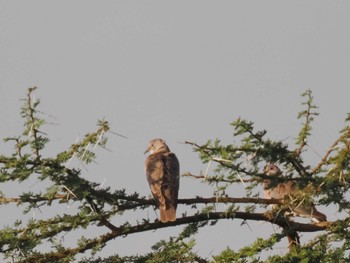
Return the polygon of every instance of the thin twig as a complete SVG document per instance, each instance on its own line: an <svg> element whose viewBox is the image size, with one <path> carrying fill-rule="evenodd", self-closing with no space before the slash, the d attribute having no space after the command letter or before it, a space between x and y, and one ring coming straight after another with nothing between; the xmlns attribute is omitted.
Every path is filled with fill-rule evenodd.
<svg viewBox="0 0 350 263"><path fill-rule="evenodd" d="M125 138L123 139L127 139L129 138L121 134L111 131L108 131L111 133L120 137Z"/></svg>
<svg viewBox="0 0 350 263"><path fill-rule="evenodd" d="M239 176L240 178L239 180L235 180L219 179L214 178L216 177L200 175L195 175L189 172L187 172L182 174L183 177L191 177L195 179L202 179L210 181L217 181L231 183L236 183L243 182L245 183L257 181L256 179L244 179Z"/></svg>
<svg viewBox="0 0 350 263"><path fill-rule="evenodd" d="M312 105L311 104L312 98L310 93L308 93L309 97L307 104L308 105L305 117L305 124L302 130L305 129L306 132L304 138L303 136L302 141L299 147L295 150L295 154L299 157L303 149L307 144L307 133L310 128L311 118L311 109Z"/></svg>
<svg viewBox="0 0 350 263"><path fill-rule="evenodd" d="M215 161L221 162L219 161L223 162L232 163L232 161L220 158L213 158L214 162ZM243 185L246 186L244 181L242 177L241 177L239 173L237 173L238 176Z"/></svg>
<svg viewBox="0 0 350 263"><path fill-rule="evenodd" d="M10 198L4 197L0 197L0 204L15 203L19 204L24 202L35 203L45 201L60 200L69 198L69 194L57 194L50 198L41 196L35 196L31 197L27 200L28 199L24 200L23 198L19 197L8 197Z"/></svg>
<svg viewBox="0 0 350 263"><path fill-rule="evenodd" d="M335 149L339 142L343 140L344 135L342 136L341 136L332 144L323 157L316 167L310 172L311 175L315 174L325 163L327 160L329 156L333 151ZM347 133L349 134L349 130Z"/></svg>

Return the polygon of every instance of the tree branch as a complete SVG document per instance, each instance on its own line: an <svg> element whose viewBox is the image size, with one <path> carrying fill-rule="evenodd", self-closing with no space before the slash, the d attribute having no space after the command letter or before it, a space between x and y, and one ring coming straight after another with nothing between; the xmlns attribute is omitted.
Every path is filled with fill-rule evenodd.
<svg viewBox="0 0 350 263"><path fill-rule="evenodd" d="M23 262L44 262L57 260L80 253L82 253L100 244L104 244L111 240L121 236L126 236L130 234L139 233L169 227L190 224L188 223L225 219L233 219L252 220L269 222L277 225L285 229L302 232L313 232L325 230L331 225L329 224L308 224L293 222L282 216L274 217L267 213L230 212L227 213L223 212L210 212L186 217L178 218L176 221L172 222L163 223L157 220L151 223L148 222L141 225L113 227L113 231L107 233L95 239L88 240L84 246L62 250L58 252L49 253L38 255L34 255L31 257L27 257Z"/></svg>
<svg viewBox="0 0 350 263"><path fill-rule="evenodd" d="M350 135L350 130L348 130L348 131L337 139L330 147L325 154L321 160L316 166L310 173L312 175L319 171L323 165L324 165L327 160L329 156L340 142L346 137Z"/></svg>
<svg viewBox="0 0 350 263"><path fill-rule="evenodd" d="M210 197L206 198L197 196L198 197L192 198L178 199L177 203L180 204L190 205L197 204L222 203L242 203L265 204L277 204L281 205L285 204L284 199L276 199L254 198L244 197L240 198L230 197ZM72 195L66 194L58 194L53 197L35 196L26 198L20 197L14 197L8 198L4 197L0 197L0 204L4 204L13 202L18 204L26 202L33 203L44 201L51 201L58 200L67 199ZM131 197L127 197L126 200L134 203L117 205L118 211L122 211L134 209L141 206L148 206L152 205L156 206L157 204L153 198L149 199L142 199L138 198L132 199ZM88 203L92 202L89 198ZM120 197L120 200L123 200L123 197ZM96 207L95 203L92 207Z"/></svg>
<svg viewBox="0 0 350 263"><path fill-rule="evenodd" d="M30 88L28 91L27 98L27 104L28 108L27 109L29 112L28 116L30 120L31 126L28 134L29 136L32 131L33 141L33 149L37 159L40 159L40 155L39 146L38 148L36 144L38 141L38 133L39 131L37 130L36 123L37 121L35 115L35 105L33 105L32 100L32 93L36 88L35 86L34 88Z"/></svg>
<svg viewBox="0 0 350 263"><path fill-rule="evenodd" d="M221 182L234 183L249 182L253 182L257 180L255 179L240 179L232 180L222 179L218 179L214 176L213 176L195 175L189 172L185 172L187 173L184 173L180 176L186 177L190 177L196 179L201 179L213 182Z"/></svg>
<svg viewBox="0 0 350 263"><path fill-rule="evenodd" d="M56 200L71 199L69 198L73 195L67 194L57 194L52 197L38 196L31 196L25 197L27 196L15 197L10 197L8 198L4 197L0 197L0 204L15 203L19 204L22 203L28 202L29 203L35 203L45 201L52 201Z"/></svg>
<svg viewBox="0 0 350 263"><path fill-rule="evenodd" d="M307 105L307 110L303 112L299 113L298 119L305 115L305 123L301 130L299 134L298 143L299 141L299 147L295 150L295 154L299 157L303 149L307 144L307 138L310 134L311 126L311 121L314 119L310 116L312 115L316 115L318 113L313 113L312 114L311 109L316 107L311 103L313 102L313 98L311 94L311 90L307 90L302 96L307 96L308 100L304 103L302 103Z"/></svg>
<svg viewBox="0 0 350 263"><path fill-rule="evenodd" d="M255 198L251 198L245 197L241 198L227 197L211 197L207 198L197 197L196 198L180 199L179 199L177 203L180 204L184 204L189 205L194 204L198 204L203 203L201 204L216 203L246 203L265 204L285 204L284 200L280 199L273 199Z"/></svg>

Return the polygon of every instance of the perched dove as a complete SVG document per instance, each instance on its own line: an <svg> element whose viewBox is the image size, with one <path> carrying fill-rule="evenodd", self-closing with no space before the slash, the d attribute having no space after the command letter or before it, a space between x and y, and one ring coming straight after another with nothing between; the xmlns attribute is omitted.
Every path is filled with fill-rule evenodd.
<svg viewBox="0 0 350 263"><path fill-rule="evenodd" d="M293 195L297 188L293 181L289 181L281 183L274 187L269 189L270 179L265 179L263 185L264 192L265 198L272 199L284 199L286 195L291 196ZM320 222L327 221L326 215L316 210L314 205L300 203L292 208L293 213L298 216L311 218L314 222ZM281 171L276 165L272 164L267 164L264 168L264 173L269 176L278 176L283 175ZM273 207L277 207L274 204Z"/></svg>
<svg viewBox="0 0 350 263"><path fill-rule="evenodd" d="M159 205L160 215L160 222L176 221L176 213L179 184L179 162L175 154L171 152L163 139L154 139L149 142L147 149L145 153L149 152L150 153L145 162L145 169L148 182L153 196Z"/></svg>

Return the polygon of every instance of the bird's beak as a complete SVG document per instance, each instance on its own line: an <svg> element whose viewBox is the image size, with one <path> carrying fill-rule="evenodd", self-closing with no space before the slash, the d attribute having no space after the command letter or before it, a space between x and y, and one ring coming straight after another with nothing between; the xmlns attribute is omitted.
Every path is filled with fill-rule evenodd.
<svg viewBox="0 0 350 263"><path fill-rule="evenodd" d="M144 154L148 153L150 149L148 147L145 152L144 153Z"/></svg>

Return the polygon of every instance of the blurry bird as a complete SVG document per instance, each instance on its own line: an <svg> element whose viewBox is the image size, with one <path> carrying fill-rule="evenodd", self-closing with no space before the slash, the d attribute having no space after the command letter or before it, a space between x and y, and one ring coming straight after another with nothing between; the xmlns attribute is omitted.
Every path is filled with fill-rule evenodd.
<svg viewBox="0 0 350 263"><path fill-rule="evenodd" d="M265 198L272 199L283 199L287 196L292 196L297 189L293 181L288 181L283 183L279 183L276 187L268 188L272 180L266 179L263 184L263 188L265 196ZM305 204L301 203L296 206L291 208L294 215L311 218L314 221L318 223L320 222L327 221L326 215L316 210L315 206L311 204ZM281 170L277 166L273 164L267 164L264 168L264 173L269 176L281 176L282 174ZM272 205L273 209L277 205Z"/></svg>
<svg viewBox="0 0 350 263"><path fill-rule="evenodd" d="M145 169L148 182L153 196L159 205L160 215L160 222L176 221L176 213L179 184L179 162L175 154L170 151L164 140L160 139L154 139L149 142L147 149L145 153L149 152L150 153L145 162Z"/></svg>

